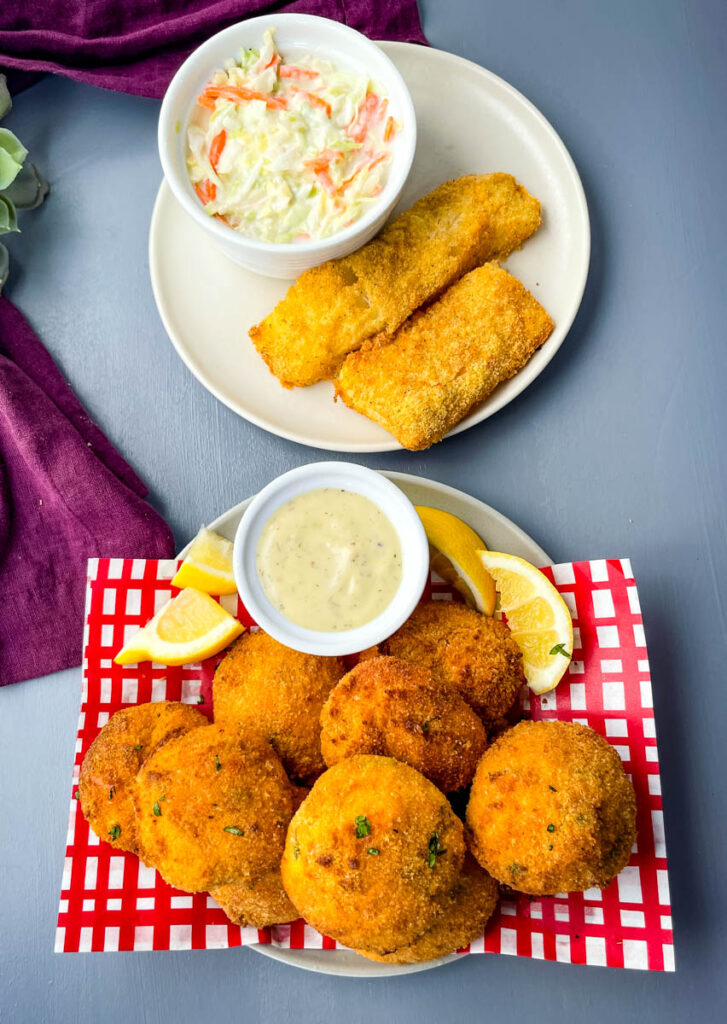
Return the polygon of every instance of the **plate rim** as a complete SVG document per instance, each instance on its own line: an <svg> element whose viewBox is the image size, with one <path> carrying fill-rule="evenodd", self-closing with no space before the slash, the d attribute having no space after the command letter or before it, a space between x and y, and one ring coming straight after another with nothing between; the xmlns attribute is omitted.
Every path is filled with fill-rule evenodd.
<svg viewBox="0 0 727 1024"><path fill-rule="evenodd" d="M318 950L290 949L264 943L253 943L246 947L269 958L299 969L321 974L343 977L380 978L404 975L445 966L461 959L456 953L424 963L405 965L376 964L346 949L328 951L325 956L331 959L331 964L323 966L318 962L306 962ZM380 473L397 484L425 485L466 507L478 506L480 511L507 527L542 556L542 565L553 564L552 560L536 541L513 521L485 502L464 491L424 476L378 469ZM214 530L244 512L254 496L253 493L224 512L206 526ZM179 552L176 557L183 558L191 546L191 539Z"/></svg>
<svg viewBox="0 0 727 1024"><path fill-rule="evenodd" d="M437 61L445 61L467 66L524 107L555 144L568 175L578 210L579 232L583 255L579 277L566 315L561 318L550 337L531 359L515 376L504 382L482 402L479 409L455 426L442 440L454 436L480 424L518 397L545 369L555 356L568 334L582 302L590 268L591 240L590 222L585 191L573 159L559 134L541 111L518 90L504 79L475 62L445 50L403 42L375 40L389 57L392 51L412 53ZM159 268L162 257L161 233L158 227L165 201L176 202L166 179L162 178L154 203L149 227L148 248L149 270L154 301L166 333L178 355L193 375L217 400L245 420L275 436L318 450L363 454L406 450L393 438L379 442L344 442L311 440L297 431L283 428L247 409L216 386L199 362L185 347L172 329L172 318L161 289Z"/></svg>

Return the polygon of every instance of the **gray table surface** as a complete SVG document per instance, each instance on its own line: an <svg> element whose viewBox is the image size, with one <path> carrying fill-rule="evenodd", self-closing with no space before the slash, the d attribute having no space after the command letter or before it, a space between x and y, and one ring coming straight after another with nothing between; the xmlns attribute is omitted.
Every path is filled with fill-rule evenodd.
<svg viewBox="0 0 727 1024"><path fill-rule="evenodd" d="M724 754L725 688L725 382L725 294L727 11L718 0L698 2L482 0L425 1L423 24L431 43L479 62L514 84L550 118L574 157L587 190L593 230L592 269L582 309L560 353L533 386L492 420L425 453L364 456L367 465L423 474L472 492L515 520L557 559L630 555L640 588L653 674L675 927L677 972L673 975L574 967L507 957L471 957L440 970L398 979L359 981L304 974L246 950L170 953L56 955L52 954L80 685L78 669L7 688L0 695L0 1019L10 1022L259 1020L443 1022L469 1020L712 1022L727 991L723 964L727 914ZM154 137L159 104L48 78L19 97L10 120L52 182L53 192L43 209L22 218L23 235L12 238L13 272L8 294L26 313L92 415L150 485L152 502L168 519L181 546L199 527L282 471L326 455L280 440L239 419L204 390L178 360L155 311L148 275L146 230L160 177Z"/></svg>

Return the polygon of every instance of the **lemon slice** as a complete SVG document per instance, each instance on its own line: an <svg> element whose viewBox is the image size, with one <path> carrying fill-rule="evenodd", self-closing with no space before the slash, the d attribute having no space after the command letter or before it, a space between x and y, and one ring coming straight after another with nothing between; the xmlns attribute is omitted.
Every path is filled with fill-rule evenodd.
<svg viewBox="0 0 727 1024"><path fill-rule="evenodd" d="M212 530L202 527L192 543L189 551L172 582L178 588L191 587L209 594L218 595L235 593L237 588L234 580L232 568L233 543Z"/></svg>
<svg viewBox="0 0 727 1024"><path fill-rule="evenodd" d="M230 644L244 629L243 625L207 594L194 588L185 588L156 614L153 619L128 641L114 659L117 664L123 665L145 661L152 661L167 665L181 665L200 661L217 653Z"/></svg>
<svg viewBox="0 0 727 1024"><path fill-rule="evenodd" d="M495 609L496 597L495 582L479 558L479 553L485 546L481 538L464 522L454 515L432 507L414 506L424 526L431 547L435 549L431 556L431 568L443 579L457 588L470 606L476 607L482 613L492 615Z"/></svg>
<svg viewBox="0 0 727 1024"><path fill-rule="evenodd" d="M537 694L548 692L556 686L568 668L573 649L573 630L570 612L559 592L536 567L516 556L480 549L478 556L484 568L494 577L500 597L500 609L505 615L513 637L522 651L524 672L530 689Z"/></svg>

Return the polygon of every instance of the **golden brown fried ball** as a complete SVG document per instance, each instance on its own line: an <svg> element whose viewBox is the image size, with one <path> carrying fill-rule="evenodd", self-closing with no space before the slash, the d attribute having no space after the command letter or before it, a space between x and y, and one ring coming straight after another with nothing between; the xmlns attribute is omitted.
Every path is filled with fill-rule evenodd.
<svg viewBox="0 0 727 1024"><path fill-rule="evenodd" d="M485 730L478 717L451 686L435 678L427 668L392 657L378 657L362 661L339 682L328 698L321 715L321 747L326 764L331 765L355 754L374 754L391 756L414 767L446 793L457 790L471 783L478 761L486 746Z"/></svg>
<svg viewBox="0 0 727 1024"><path fill-rule="evenodd" d="M262 928L275 924L286 923L297 919L299 915L286 893L283 885L279 864L259 877L242 879L214 889L210 894L217 902L230 920L237 925ZM292 797L293 813L300 806L310 791L308 787L292 786Z"/></svg>
<svg viewBox="0 0 727 1024"><path fill-rule="evenodd" d="M325 767L320 748L320 711L327 697L346 670L338 658L313 656L287 648L260 630L243 634L234 644L216 670L213 691L215 721L219 724L254 729L270 742L280 757L290 777L302 779L316 777Z"/></svg>
<svg viewBox="0 0 727 1024"><path fill-rule="evenodd" d="M363 950L357 951L372 960L393 964L408 964L432 960L455 952L483 934L485 927L497 904L499 895L498 883L488 875L471 855L467 852L461 875L446 898L442 912L434 921L433 925L416 941L391 953L382 955Z"/></svg>
<svg viewBox="0 0 727 1024"><path fill-rule="evenodd" d="M550 721L522 722L501 736L483 755L475 775L467 811L467 823L472 833L472 850L483 867L498 880L519 891L542 896L606 886L627 863L636 836L635 825L636 806L634 790L613 747L592 729L573 722Z"/></svg>
<svg viewBox="0 0 727 1024"><path fill-rule="evenodd" d="M428 668L437 676L454 686L487 726L501 718L512 706L521 687L526 682L522 666L522 655L507 626L501 621L485 615L460 603L448 601L432 601L421 603L400 629L380 645L381 653L411 661Z"/></svg>
<svg viewBox="0 0 727 1024"><path fill-rule="evenodd" d="M164 745L145 762L137 778L134 796L141 859L155 868L169 884L189 892L209 890L248 877L257 877L278 866L292 809L292 789L280 761L270 745L255 734L245 734L215 725L194 731Z"/></svg>
<svg viewBox="0 0 727 1024"><path fill-rule="evenodd" d="M163 701L142 704L119 710L111 717L88 749L81 767L78 789L82 812L95 833L116 848L137 853L137 831L131 790L135 776L145 759L166 742L193 729L209 725L208 719L195 708L184 703Z"/></svg>
<svg viewBox="0 0 727 1024"><path fill-rule="evenodd" d="M288 897L283 886L280 869L276 867L261 876L244 879L213 889L210 894L220 906L230 920L235 924L260 928L297 920L300 915Z"/></svg>
<svg viewBox="0 0 727 1024"><path fill-rule="evenodd" d="M358 755L337 764L322 775L290 824L281 867L285 889L302 917L321 932L353 948L386 953L410 944L430 927L459 876L464 856L463 828L444 795L416 770L392 758Z"/></svg>

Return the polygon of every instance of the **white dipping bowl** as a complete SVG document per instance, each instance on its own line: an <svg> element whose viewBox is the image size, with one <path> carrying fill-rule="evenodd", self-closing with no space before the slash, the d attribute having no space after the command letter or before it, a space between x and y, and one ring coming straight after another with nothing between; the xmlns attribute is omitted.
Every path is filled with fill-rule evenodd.
<svg viewBox="0 0 727 1024"><path fill-rule="evenodd" d="M390 59L372 42L357 31L329 19L301 14L272 14L243 21L216 34L195 50L181 66L170 83L161 106L158 129L158 148L165 177L179 204L208 234L229 258L249 270L269 277L292 278L309 268L355 251L375 235L384 224L401 194L412 164L416 145L416 119L411 97L402 77ZM187 130L197 99L215 70L222 67L225 60L236 55L240 47L259 47L264 31L274 27L276 47L289 59L308 52L346 69L367 73L388 99L390 112L403 126L392 142L392 158L386 183L376 203L352 225L325 239L281 244L264 242L244 236L205 213L189 179L186 164Z"/></svg>
<svg viewBox="0 0 727 1024"><path fill-rule="evenodd" d="M236 583L242 601L259 626L281 643L290 648L315 655L332 656L356 653L384 640L406 621L420 600L429 572L429 548L425 531L413 504L398 487L379 473L351 463L339 462L320 462L300 467L278 477L256 495L244 513L236 533L233 552L233 570ZM259 580L256 563L256 554L261 532L271 516L280 506L303 493L320 488L333 488L351 491L367 497L388 517L398 535L402 558L402 572L400 585L390 603L376 618L353 630L324 632L302 627L288 619L269 600Z"/></svg>

